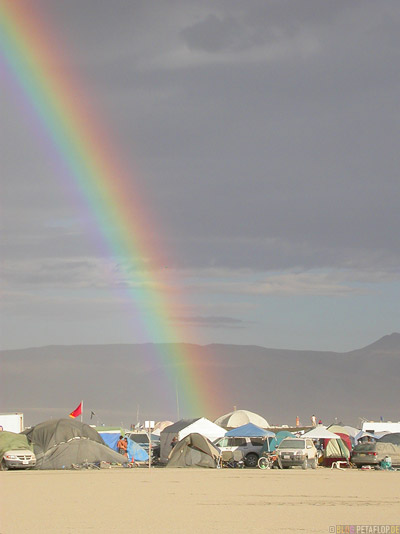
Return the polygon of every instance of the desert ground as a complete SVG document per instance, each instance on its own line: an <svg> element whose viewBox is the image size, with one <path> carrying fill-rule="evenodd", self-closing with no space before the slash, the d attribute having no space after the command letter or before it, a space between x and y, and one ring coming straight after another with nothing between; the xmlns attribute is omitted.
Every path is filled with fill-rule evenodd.
<svg viewBox="0 0 400 534"><path fill-rule="evenodd" d="M314 471L292 470L224 469L217 470L137 468L133 469L109 469L94 471L25 471L0 473L0 534L45 533L107 533L127 530L142 533L236 533L240 532L315 533L340 532L337 525L357 525L400 524L400 472L318 469Z"/></svg>

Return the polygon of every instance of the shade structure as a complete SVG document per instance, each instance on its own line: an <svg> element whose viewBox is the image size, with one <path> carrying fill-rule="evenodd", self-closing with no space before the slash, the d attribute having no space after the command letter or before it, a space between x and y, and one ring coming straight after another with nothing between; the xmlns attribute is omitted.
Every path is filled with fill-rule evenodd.
<svg viewBox="0 0 400 534"><path fill-rule="evenodd" d="M227 432L225 436L232 437L275 437L275 433L272 432L259 427L249 422L248 424L238 427Z"/></svg>
<svg viewBox="0 0 400 534"><path fill-rule="evenodd" d="M302 437L306 438L317 439L339 439L339 436L328 430L324 427L320 426L322 427L316 427L310 431L302 435Z"/></svg>
<svg viewBox="0 0 400 534"><path fill-rule="evenodd" d="M236 410L218 418L215 422L216 424L228 429L236 428L244 425L248 423L252 423L262 428L267 428L270 426L265 418L255 413L251 412L247 410Z"/></svg>

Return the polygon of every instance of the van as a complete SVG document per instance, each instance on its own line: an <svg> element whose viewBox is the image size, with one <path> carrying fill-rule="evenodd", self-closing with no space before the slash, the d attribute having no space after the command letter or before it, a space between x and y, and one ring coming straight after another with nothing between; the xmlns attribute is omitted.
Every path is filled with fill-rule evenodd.
<svg viewBox="0 0 400 534"><path fill-rule="evenodd" d="M24 434L16 434L12 432L4 431L0 431L0 470L3 471L10 469L26 469L35 467L36 463L36 458L28 443L27 438Z"/></svg>

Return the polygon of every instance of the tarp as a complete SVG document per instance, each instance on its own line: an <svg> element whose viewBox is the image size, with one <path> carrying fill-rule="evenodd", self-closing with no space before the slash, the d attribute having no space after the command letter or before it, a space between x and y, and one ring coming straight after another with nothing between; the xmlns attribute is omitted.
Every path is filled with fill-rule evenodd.
<svg viewBox="0 0 400 534"><path fill-rule="evenodd" d="M365 437L370 437L368 438L374 439L375 442L377 439L373 434L360 430L356 436L355 435L356 444L361 439Z"/></svg>
<svg viewBox="0 0 400 534"><path fill-rule="evenodd" d="M12 432L6 431L0 431L0 460L5 453L10 450L29 450L33 451L32 446L28 442L26 435L22 434L17 434Z"/></svg>
<svg viewBox="0 0 400 534"><path fill-rule="evenodd" d="M391 443L396 445L400 445L400 433L389 433L391 434L387 434L379 439L379 443Z"/></svg>
<svg viewBox="0 0 400 534"><path fill-rule="evenodd" d="M144 462L148 460L149 459L149 455L148 454L139 444L132 440L133 439L128 438L128 446L127 451L129 460L131 461Z"/></svg>
<svg viewBox="0 0 400 534"><path fill-rule="evenodd" d="M175 438L178 442L191 433L198 433L207 438L212 442L225 435L226 430L205 418L199 418L197 419L183 419L165 428L160 435L160 459L162 463L166 463L170 452L172 448L171 444Z"/></svg>
<svg viewBox="0 0 400 534"><path fill-rule="evenodd" d="M67 469L71 468L72 464L79 465L86 463L97 463L104 462L122 464L129 462L127 458L112 450L104 444L103 440L99 434L90 426L73 419L59 419L44 422L24 432L32 445L37 460L36 469Z"/></svg>
<svg viewBox="0 0 400 534"><path fill-rule="evenodd" d="M205 437L197 433L193 433L188 435L176 444L174 448L171 452L166 467L169 468L195 467L210 468L217 468L219 464L220 450Z"/></svg>
<svg viewBox="0 0 400 534"><path fill-rule="evenodd" d="M74 419L56 419L46 421L22 432L27 436L29 442L38 447L44 452L51 448L63 442L65 442L75 437L84 437L96 442L104 445L104 441L95 429L94 429L88 425Z"/></svg>
<svg viewBox="0 0 400 534"><path fill-rule="evenodd" d="M128 438L127 443L128 443L127 450L128 457L129 461L146 462L149 458L148 453L138 444L132 440ZM106 445L110 447L114 451L118 452L117 442L118 443L121 433L112 433L109 432L105 433L100 433Z"/></svg>
<svg viewBox="0 0 400 534"><path fill-rule="evenodd" d="M233 429L227 432L224 436L231 437L275 437L275 433L272 432L259 427L252 423L248 423L244 425Z"/></svg>
<svg viewBox="0 0 400 534"><path fill-rule="evenodd" d="M112 464L124 464L128 463L128 459L120 454L112 450L105 445L93 441L87 438L81 438L77 437L68 442L60 444L48 450L46 453L39 456L35 453L37 460L36 468L43 470L71 469L73 465L80 466L90 462L98 465L102 462L106 462Z"/></svg>

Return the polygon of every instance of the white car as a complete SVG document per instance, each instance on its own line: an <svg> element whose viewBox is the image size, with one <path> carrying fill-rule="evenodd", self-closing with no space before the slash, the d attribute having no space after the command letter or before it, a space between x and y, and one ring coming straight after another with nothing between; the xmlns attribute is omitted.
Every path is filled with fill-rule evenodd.
<svg viewBox="0 0 400 534"><path fill-rule="evenodd" d="M265 438L257 437L229 437L225 436L216 441L215 444L222 452L227 451L234 451L238 450L242 452L244 462L247 467L256 467L261 454L261 450L265 442Z"/></svg>
<svg viewBox="0 0 400 534"><path fill-rule="evenodd" d="M318 462L318 452L312 440L308 438L298 438L286 437L279 445L276 450L278 457L278 463L279 467L284 468L295 466L300 466L305 469L310 466L314 469L316 469Z"/></svg>
<svg viewBox="0 0 400 534"><path fill-rule="evenodd" d="M4 471L10 469L20 469L33 468L36 464L36 458L33 452L27 449L16 449L14 450L9 450L4 453L0 463L0 470Z"/></svg>

